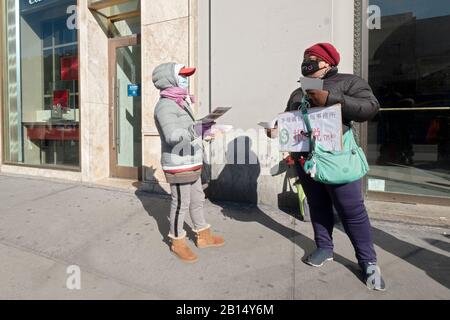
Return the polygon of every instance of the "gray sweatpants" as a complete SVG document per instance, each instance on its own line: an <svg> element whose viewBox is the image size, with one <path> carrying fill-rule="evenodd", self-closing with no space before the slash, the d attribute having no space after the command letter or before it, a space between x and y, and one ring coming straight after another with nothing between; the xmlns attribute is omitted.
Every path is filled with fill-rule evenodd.
<svg viewBox="0 0 450 320"><path fill-rule="evenodd" d="M171 196L172 198L170 216L170 232L169 237L177 239L178 238L183 238L186 234L184 227L184 223L186 215L189 211L195 231L200 231L209 227L205 220L203 209L205 198L200 178L196 182L184 184L171 184Z"/></svg>

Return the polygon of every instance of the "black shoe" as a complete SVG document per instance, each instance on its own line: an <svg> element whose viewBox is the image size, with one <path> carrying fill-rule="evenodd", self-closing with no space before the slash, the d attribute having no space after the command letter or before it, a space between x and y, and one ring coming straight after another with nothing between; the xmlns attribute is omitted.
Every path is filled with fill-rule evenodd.
<svg viewBox="0 0 450 320"><path fill-rule="evenodd" d="M383 277L382 277L380 268L378 267L376 263L362 263L360 265L362 269L363 273L363 277L365 282L368 289L376 291L386 291L385 283Z"/></svg>
<svg viewBox="0 0 450 320"><path fill-rule="evenodd" d="M325 263L329 261L333 261L333 252L329 250L318 248L312 254L308 256L304 262L309 265L315 267L322 267Z"/></svg>
<svg viewBox="0 0 450 320"><path fill-rule="evenodd" d="M406 160L406 165L410 166L414 165L414 162L412 157L408 157Z"/></svg>

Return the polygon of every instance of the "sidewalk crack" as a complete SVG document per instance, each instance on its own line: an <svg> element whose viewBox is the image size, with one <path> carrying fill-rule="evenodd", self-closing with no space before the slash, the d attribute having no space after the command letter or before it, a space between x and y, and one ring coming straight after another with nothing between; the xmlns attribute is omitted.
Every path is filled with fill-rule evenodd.
<svg viewBox="0 0 450 320"><path fill-rule="evenodd" d="M80 186L71 186L71 187L59 190L49 194L42 196L29 200L30 201L36 201L44 199L48 197L53 196L57 194L59 194L70 190L78 188Z"/></svg>

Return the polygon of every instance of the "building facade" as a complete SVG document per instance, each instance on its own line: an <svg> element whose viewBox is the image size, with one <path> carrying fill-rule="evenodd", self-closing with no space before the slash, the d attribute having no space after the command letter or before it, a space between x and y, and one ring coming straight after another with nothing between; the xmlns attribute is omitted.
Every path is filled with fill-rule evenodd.
<svg viewBox="0 0 450 320"><path fill-rule="evenodd" d="M297 88L303 50L315 42L332 42L342 54L341 72L358 74L368 80L382 105L380 114L369 123L358 127L359 138L368 155L372 170L364 182L365 192L370 199L450 205L450 40L444 36L450 25L450 10L444 1L439 0L425 6L416 2L396 4L386 0L277 0L261 1L215 0L4 0L1 9L1 72L4 80L1 88L0 143L2 172L64 179L94 183L112 178L138 180L152 192L168 192L160 164L160 141L153 118L153 109L160 95L152 83L152 71L159 63L174 61L199 67L189 89L199 98L195 108L199 118L218 107L233 107L219 122L233 125L235 130L206 147L204 176L211 198L286 206L296 203L291 187L293 173L282 165L282 156L261 132L257 123L271 119L284 110L290 93Z"/></svg>

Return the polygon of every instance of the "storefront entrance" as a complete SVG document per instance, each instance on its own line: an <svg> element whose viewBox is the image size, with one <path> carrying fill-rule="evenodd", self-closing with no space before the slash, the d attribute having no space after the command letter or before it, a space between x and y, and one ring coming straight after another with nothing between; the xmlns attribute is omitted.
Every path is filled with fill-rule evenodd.
<svg viewBox="0 0 450 320"><path fill-rule="evenodd" d="M110 104L109 120L110 126L110 167L111 177L118 178L141 179L142 155L141 114L141 55L140 38L137 34L130 36L109 39Z"/></svg>
<svg viewBox="0 0 450 320"><path fill-rule="evenodd" d="M381 11L381 29L369 30L368 79L381 105L381 110L378 116L368 124L368 146L369 160L372 168L368 181L368 189L370 197L375 199L450 205L450 75L450 39L444 36L450 29L450 8L447 1L422 2L418 1L408 1L400 3L384 0L370 0L368 4L378 6Z"/></svg>

